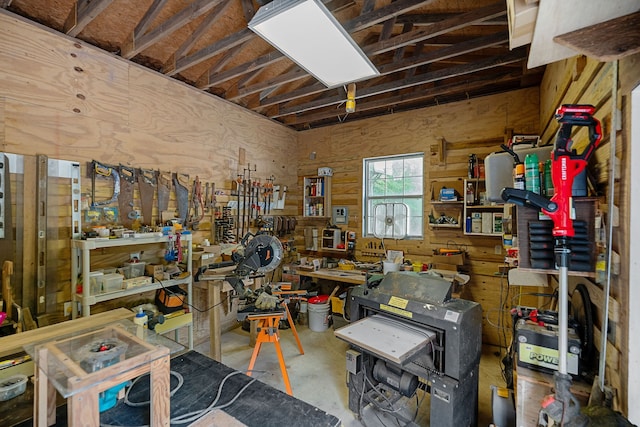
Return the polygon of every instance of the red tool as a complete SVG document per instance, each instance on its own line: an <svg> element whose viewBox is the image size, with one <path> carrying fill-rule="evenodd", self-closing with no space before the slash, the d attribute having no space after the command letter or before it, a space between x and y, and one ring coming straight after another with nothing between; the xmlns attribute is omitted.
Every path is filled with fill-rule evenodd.
<svg viewBox="0 0 640 427"><path fill-rule="evenodd" d="M552 179L555 189L555 193L551 200L557 206L555 210L542 209L554 222L553 236L561 236L574 237L573 222L571 216L573 210L572 191L574 179L585 169L591 156L601 141L602 135L600 122L594 117L595 107L588 105L564 105L556 111L556 118L561 124L557 134L554 149L551 156L552 160ZM580 155L572 148L571 134L573 126L589 126L589 143Z"/></svg>

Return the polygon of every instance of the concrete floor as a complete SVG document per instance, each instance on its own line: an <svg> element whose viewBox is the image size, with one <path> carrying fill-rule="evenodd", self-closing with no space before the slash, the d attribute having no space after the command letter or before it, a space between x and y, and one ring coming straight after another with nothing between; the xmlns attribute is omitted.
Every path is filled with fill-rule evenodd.
<svg viewBox="0 0 640 427"><path fill-rule="evenodd" d="M311 331L306 325L297 327L305 354L300 354L291 329L280 330L280 341L294 396L327 412L341 419L343 426L350 427L398 426L394 419L381 417L378 412L364 411L361 423L348 408L348 392L346 384L345 351L349 348L345 342L335 337L332 328L322 332ZM482 354L479 379L478 426L488 426L491 422L491 385L504 386L500 368L500 360L496 353L497 348L484 346ZM246 370L253 350L249 343L249 333L239 327L222 335L222 363L238 370ZM280 390L285 391L275 350L272 343L263 344L254 369L258 371L265 371L260 380ZM418 425L429 426L428 412L430 395L419 391L419 398L423 400L416 421ZM209 341L196 346L196 351L209 355ZM416 397L409 401L411 415L415 411Z"/></svg>

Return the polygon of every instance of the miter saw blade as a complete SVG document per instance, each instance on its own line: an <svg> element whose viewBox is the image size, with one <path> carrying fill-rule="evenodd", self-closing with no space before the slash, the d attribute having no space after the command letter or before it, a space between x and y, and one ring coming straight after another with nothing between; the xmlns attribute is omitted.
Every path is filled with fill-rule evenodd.
<svg viewBox="0 0 640 427"><path fill-rule="evenodd" d="M262 234L258 234L249 241L246 246L245 253L248 257L245 262L250 268L258 273L265 273L273 270L279 266L283 256L283 247L279 239L273 236Z"/></svg>
<svg viewBox="0 0 640 427"><path fill-rule="evenodd" d="M581 340L581 350L580 359L582 367L587 367L591 366L593 354L595 349L594 342L593 310L587 287L583 284L578 284L574 290L571 297L571 314L573 318L579 325L576 329Z"/></svg>

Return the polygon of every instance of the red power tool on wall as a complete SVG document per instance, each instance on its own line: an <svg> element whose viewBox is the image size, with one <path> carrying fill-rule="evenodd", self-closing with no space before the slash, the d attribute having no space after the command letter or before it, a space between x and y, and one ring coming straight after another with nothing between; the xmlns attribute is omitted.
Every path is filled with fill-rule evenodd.
<svg viewBox="0 0 640 427"><path fill-rule="evenodd" d="M551 158L553 163L551 170L555 193L551 200L530 191L512 188L503 189L501 196L507 202L538 209L550 217L554 225L552 233L555 239L554 251L559 272L558 307L558 370L555 374L555 394L548 396L543 402L538 425L549 425L548 421L553 420L557 425L577 427L587 425L588 419L580 413L580 404L570 391L571 377L567 372L568 332L568 270L571 251L568 240L575 235L573 224L574 212L572 195L574 179L585 169L591 156L601 141L602 135L600 122L594 117L595 107L588 105L564 105L556 111L556 118L560 124ZM589 141L580 154L573 148L572 132L574 126L588 127Z"/></svg>

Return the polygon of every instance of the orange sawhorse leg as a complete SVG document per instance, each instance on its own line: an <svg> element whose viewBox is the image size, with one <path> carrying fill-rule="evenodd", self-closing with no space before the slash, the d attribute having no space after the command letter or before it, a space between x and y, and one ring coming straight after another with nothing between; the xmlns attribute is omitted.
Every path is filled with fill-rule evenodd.
<svg viewBox="0 0 640 427"><path fill-rule="evenodd" d="M291 295L292 296L306 294L306 291L277 291L272 294L279 296L284 296L284 300L282 303L286 311L287 315L287 319L295 338L301 355L304 355L304 351L296 328L289 309L288 304Z"/></svg>
<svg viewBox="0 0 640 427"><path fill-rule="evenodd" d="M287 393L292 396L292 391L284 359L279 341L278 324L284 313L279 313L275 314L255 315L248 316L248 320L257 320L259 331L256 340L256 344L249 363L247 375L252 376L252 371L261 348L262 343L270 342L274 343L283 379Z"/></svg>

